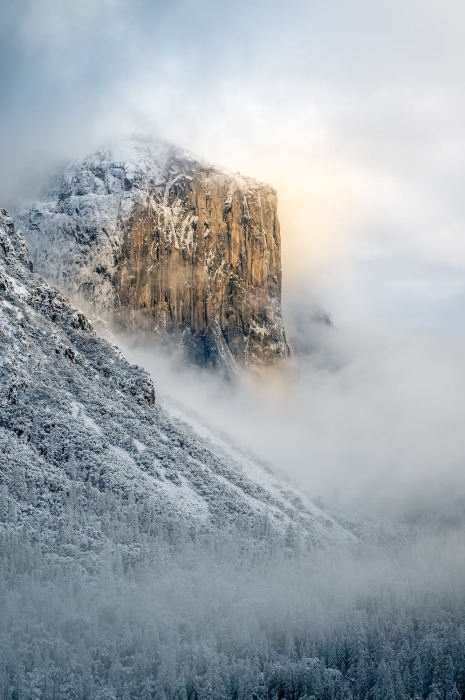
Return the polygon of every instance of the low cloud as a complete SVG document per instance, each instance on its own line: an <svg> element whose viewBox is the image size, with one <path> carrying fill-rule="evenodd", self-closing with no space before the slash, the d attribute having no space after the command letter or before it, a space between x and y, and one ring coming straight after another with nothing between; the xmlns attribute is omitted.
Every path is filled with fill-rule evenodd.
<svg viewBox="0 0 465 700"><path fill-rule="evenodd" d="M226 431L308 490L342 506L402 517L448 512L452 516L460 515L465 504L464 445L462 430L465 417L463 398L465 387L464 343L437 339L425 333L398 332L390 328L337 328L310 319L315 318L314 310L298 311L308 323L297 325L294 318L289 318L288 328L291 344L301 353L258 376L243 375L238 384L232 385L208 373L185 367L153 350L134 348L125 342L125 353L151 371L160 401L170 407L172 399L186 407L186 416L193 410L216 429Z"/></svg>

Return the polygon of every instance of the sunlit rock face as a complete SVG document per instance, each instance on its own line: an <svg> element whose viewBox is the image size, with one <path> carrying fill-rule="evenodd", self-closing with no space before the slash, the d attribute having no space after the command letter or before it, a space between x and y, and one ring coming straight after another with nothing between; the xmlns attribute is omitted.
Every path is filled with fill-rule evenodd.
<svg viewBox="0 0 465 700"><path fill-rule="evenodd" d="M103 148L80 161L71 164L42 200L23 208L20 218L37 270L76 299L85 299L98 313L107 312L117 328L156 338L163 342L169 339L184 347L191 360L206 366L223 365L232 370L238 365L253 366L270 363L289 352L282 321L280 239L276 193L273 188L249 178L213 167L166 143L131 136L110 148Z"/></svg>

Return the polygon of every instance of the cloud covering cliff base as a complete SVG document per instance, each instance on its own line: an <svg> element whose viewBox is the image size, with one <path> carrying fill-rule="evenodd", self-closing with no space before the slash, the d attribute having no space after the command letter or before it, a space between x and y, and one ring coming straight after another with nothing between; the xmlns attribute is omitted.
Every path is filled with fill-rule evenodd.
<svg viewBox="0 0 465 700"><path fill-rule="evenodd" d="M300 353L257 376L243 375L236 386L208 373L185 367L179 362L150 350L125 344L125 353L152 372L160 401L170 406L174 402L185 408L187 416L193 411L216 430L222 430L242 442L309 491L339 505L401 517L433 516L452 521L462 517L465 507L464 439L465 343L435 338L420 332L399 332L391 328L329 327L311 321L304 329L305 336L289 322L291 348L299 348Z"/></svg>

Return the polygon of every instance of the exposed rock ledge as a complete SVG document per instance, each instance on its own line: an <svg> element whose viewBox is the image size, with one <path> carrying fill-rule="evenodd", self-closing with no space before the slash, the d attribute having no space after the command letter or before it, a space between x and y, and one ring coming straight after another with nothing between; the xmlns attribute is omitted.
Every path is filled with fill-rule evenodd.
<svg viewBox="0 0 465 700"><path fill-rule="evenodd" d="M92 305L97 313L106 312L116 328L155 336L163 341L170 337L186 348L190 358L201 365L222 365L234 369L236 365L254 366L269 363L289 353L282 320L280 242L276 192L271 186L207 165L171 145L131 136L111 148L103 148L69 166L42 200L23 208L20 218L37 270L74 298Z"/></svg>

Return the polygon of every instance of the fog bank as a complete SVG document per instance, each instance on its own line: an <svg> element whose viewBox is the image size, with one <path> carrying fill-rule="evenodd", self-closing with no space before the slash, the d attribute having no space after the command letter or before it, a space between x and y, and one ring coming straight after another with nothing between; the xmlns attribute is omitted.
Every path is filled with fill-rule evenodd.
<svg viewBox="0 0 465 700"><path fill-rule="evenodd" d="M385 327L330 326L311 320L313 314L308 312L299 326L289 317L288 332L294 354L290 359L255 375L244 373L233 383L204 371L184 366L179 358L168 357L153 349L132 346L129 339L122 340L125 354L151 371L159 401L169 407L173 400L195 413L214 428L228 433L296 481L307 490L345 507L355 507L388 515L412 516L424 511L454 517L461 513L465 504L464 441L462 428L465 417L463 398L465 387L465 342L434 337L424 332L407 332Z"/></svg>

